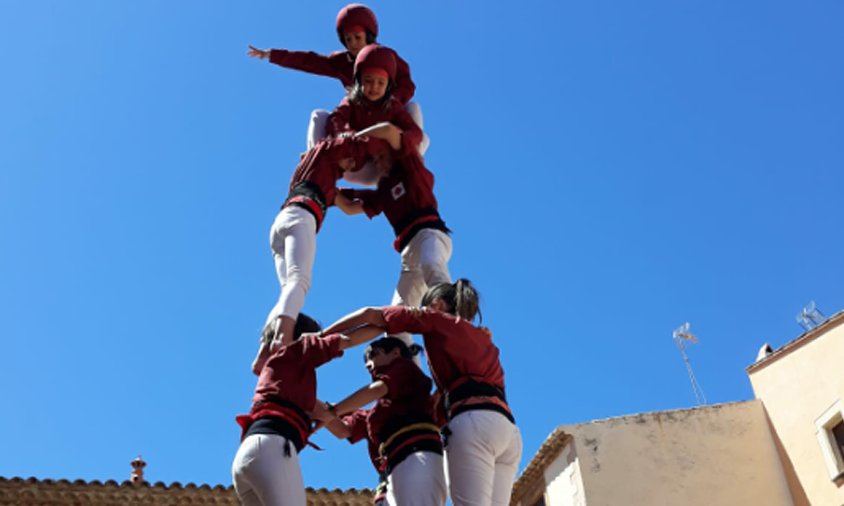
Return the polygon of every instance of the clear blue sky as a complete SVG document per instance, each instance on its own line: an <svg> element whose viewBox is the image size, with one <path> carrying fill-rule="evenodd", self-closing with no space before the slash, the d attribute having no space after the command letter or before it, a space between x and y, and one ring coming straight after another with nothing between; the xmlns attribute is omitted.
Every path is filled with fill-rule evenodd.
<svg viewBox="0 0 844 506"><path fill-rule="evenodd" d="M744 370L766 340L778 348L801 333L793 317L812 299L829 315L844 308L841 219L844 157L844 2L600 0L585 2L371 2L382 26L381 42L396 48L411 65L432 143L428 155L443 216L455 233L451 274L471 278L482 292L484 318L502 351L510 398L524 437L523 467L556 425L639 412L690 407L695 401L671 330L688 320L701 342L689 354L710 403L753 398ZM304 142L308 113L316 107L331 108L343 97L339 83L246 58L247 44L328 52L339 48L332 23L343 2L101 1L5 1L0 4L0 399L0 476L126 480L131 459L142 453L150 481L227 484L239 433L233 416L247 410L255 378L248 372L261 324L279 292L266 237ZM388 303L400 265L384 218L347 217L333 209L318 239L317 263L305 310L327 323L360 306ZM347 488L374 484L365 449L319 434L315 439L326 451L302 454L307 485ZM368 380L358 348L319 371L320 396L335 401Z"/></svg>

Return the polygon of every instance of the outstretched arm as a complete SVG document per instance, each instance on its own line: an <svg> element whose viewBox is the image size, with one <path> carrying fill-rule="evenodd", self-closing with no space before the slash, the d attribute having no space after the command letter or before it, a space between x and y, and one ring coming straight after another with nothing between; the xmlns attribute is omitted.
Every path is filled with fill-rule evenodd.
<svg viewBox="0 0 844 506"><path fill-rule="evenodd" d="M327 56L308 51L291 51L283 49L262 49L249 45L248 56L264 60L268 58L270 62L280 66L319 75L341 79L343 74L342 70L338 64L338 60L343 59L333 55Z"/></svg>
<svg viewBox="0 0 844 506"><path fill-rule="evenodd" d="M324 423L331 430L331 425L342 416L353 412L372 402L384 397L388 392L388 387L382 380L377 380L365 386L364 386L334 405L326 403L318 403L312 415L315 418ZM343 430L335 424L335 428Z"/></svg>
<svg viewBox="0 0 844 506"><path fill-rule="evenodd" d="M363 387L358 390L339 402L334 407L334 412L339 416L348 414L366 405L387 395L388 391L387 385L382 380L377 380Z"/></svg>
<svg viewBox="0 0 844 506"><path fill-rule="evenodd" d="M341 349L345 349L359 345L370 341L384 332L382 328L370 325L364 325L346 333L345 338L341 343Z"/></svg>
<svg viewBox="0 0 844 506"><path fill-rule="evenodd" d="M247 52L248 56L256 58L263 60L269 58L270 54L270 50L266 50L257 48L249 44L249 51Z"/></svg>
<svg viewBox="0 0 844 506"><path fill-rule="evenodd" d="M386 324L381 307L366 307L360 309L341 318L337 321L322 330L323 335L340 332L346 332L366 325L376 327L382 332Z"/></svg>

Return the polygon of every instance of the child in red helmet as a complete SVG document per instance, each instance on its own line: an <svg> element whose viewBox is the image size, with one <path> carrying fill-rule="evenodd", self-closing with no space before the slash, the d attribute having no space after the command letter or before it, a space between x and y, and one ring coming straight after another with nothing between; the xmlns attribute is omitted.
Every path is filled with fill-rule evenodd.
<svg viewBox="0 0 844 506"><path fill-rule="evenodd" d="M272 225L270 233L270 243L281 288L279 299L269 314L263 330L258 352L252 366L253 373L259 374L270 354L272 341L285 346L291 342L296 319L304 303L305 296L310 286L310 278L315 256L316 236L328 207L334 205L337 193L336 182L343 176L344 172L358 169L368 160L378 156L389 148L381 140L360 137L340 137L322 141L305 154L291 177L288 196Z"/></svg>
<svg viewBox="0 0 844 506"><path fill-rule="evenodd" d="M378 24L374 13L363 4L349 4L338 12L336 23L338 37L346 50L334 52L327 56L311 52L280 49L263 50L250 46L249 55L260 59L267 59L271 62L284 67L338 79L348 91L354 83L354 61L359 51L369 44L375 43L378 33ZM410 101L415 91L415 85L411 78L408 64L396 54L397 67L395 96L404 104Z"/></svg>
<svg viewBox="0 0 844 506"><path fill-rule="evenodd" d="M332 53L326 56L311 52L278 49L264 50L251 46L247 55L261 59L268 59L272 63L285 67L338 79L348 91L352 89L355 79L354 65L356 56L366 45L375 43L378 33L378 24L374 13L363 4L349 4L339 11L336 21L337 35L346 50ZM406 108L420 129L424 127L421 109L418 104L410 102L415 92L415 85L412 80L407 62L390 49L396 59L396 69L392 93ZM319 109L312 112L307 139L307 148L311 148L326 135L327 111ZM427 147L428 141L423 136L422 153Z"/></svg>
<svg viewBox="0 0 844 506"><path fill-rule="evenodd" d="M391 49L372 44L365 47L358 54L355 64L355 83L349 94L329 116L326 132L328 136L356 133L386 140L402 155L415 154L419 149L424 134L399 100L391 94L395 85L396 60ZM346 179L365 184L375 184L379 178L370 165L355 174L355 179L347 177Z"/></svg>
<svg viewBox="0 0 844 506"><path fill-rule="evenodd" d="M372 377L372 381L335 405L317 403L313 416L323 422L334 435L355 444L366 438L371 460L386 484L387 504L406 506L444 506L447 497L446 484L443 467L443 449L438 426L434 422L432 398L430 394L432 382L413 361L413 351L399 338L388 336L373 341L364 353L365 365ZM361 409L374 400L372 409Z"/></svg>

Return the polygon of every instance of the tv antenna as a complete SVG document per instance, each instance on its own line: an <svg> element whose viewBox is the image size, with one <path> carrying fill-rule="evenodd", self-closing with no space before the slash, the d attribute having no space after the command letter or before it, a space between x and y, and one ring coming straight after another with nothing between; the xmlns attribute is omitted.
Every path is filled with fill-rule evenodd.
<svg viewBox="0 0 844 506"><path fill-rule="evenodd" d="M825 317L817 307L814 301L810 301L810 303L804 307L800 313L796 317L797 321L806 332L820 325L825 319Z"/></svg>
<svg viewBox="0 0 844 506"><path fill-rule="evenodd" d="M690 325L688 321L673 331L673 338L682 355L687 371L698 405L705 405L707 402L703 391L696 379L685 349L687 342L696 344L699 340L689 331Z"/></svg>

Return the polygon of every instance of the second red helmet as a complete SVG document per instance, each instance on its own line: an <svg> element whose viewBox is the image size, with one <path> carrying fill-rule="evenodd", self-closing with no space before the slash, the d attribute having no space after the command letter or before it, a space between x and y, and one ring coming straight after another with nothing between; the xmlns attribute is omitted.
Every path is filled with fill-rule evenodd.
<svg viewBox="0 0 844 506"><path fill-rule="evenodd" d="M394 52L386 47L375 44L370 44L361 49L355 60L354 69L354 74L356 77L361 73L368 69L375 68L383 69L387 74L391 82L395 82L396 68L397 65Z"/></svg>

